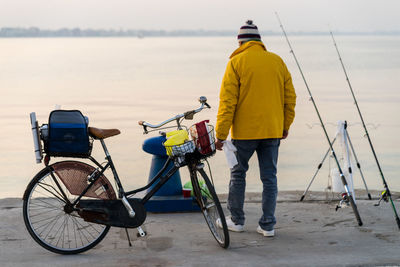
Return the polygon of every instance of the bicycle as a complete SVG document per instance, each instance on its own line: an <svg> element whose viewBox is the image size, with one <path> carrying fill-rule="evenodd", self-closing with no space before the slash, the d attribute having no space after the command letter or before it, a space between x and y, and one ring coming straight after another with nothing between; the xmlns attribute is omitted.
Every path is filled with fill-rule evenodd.
<svg viewBox="0 0 400 267"><path fill-rule="evenodd" d="M229 247L229 236L224 214L213 185L212 174L210 179L204 169L204 160L209 165L207 159L215 154L213 126L208 125L207 136L198 136L196 140L190 140L183 143L165 147L169 156L164 166L149 182L146 186L130 191L125 191L122 185L104 140L121 132L117 129L102 129L87 127L91 143L95 140L99 140L105 153L105 162L101 164L88 153L77 157L88 158L96 167L80 161L72 160L60 161L49 165L50 157L48 153L44 158L45 167L31 181L25 191L23 198L23 218L28 231L34 240L41 246L50 251L61 254L76 254L89 250L101 242L112 226L125 228L130 243L127 228L137 228L139 236L143 237L147 234L141 227L146 218L145 204L173 175L180 167L188 166L195 200L199 207L213 236L221 247L225 248ZM200 97L201 107L177 115L158 124L153 125L144 121L139 122L146 134L152 131L174 127L182 131L186 127L182 125L183 120L190 120L197 113L209 107L206 97ZM37 121L32 121L32 115L31 120L33 128L43 140L45 136L43 125L39 129ZM115 181L116 192L104 173L110 167ZM196 142L203 138L207 138L210 146L206 152ZM133 198L135 194L151 188L142 198ZM162 127L173 121L177 122L175 126ZM220 217L222 228L217 227L216 222ZM41 143L39 139L39 152L47 152L41 148ZM168 171L170 164L174 164ZM164 137L167 133L161 133Z"/></svg>

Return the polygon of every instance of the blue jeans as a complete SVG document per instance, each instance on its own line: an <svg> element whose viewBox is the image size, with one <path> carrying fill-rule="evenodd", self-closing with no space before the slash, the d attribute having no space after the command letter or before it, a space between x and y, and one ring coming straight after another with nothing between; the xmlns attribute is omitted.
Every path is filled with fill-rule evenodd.
<svg viewBox="0 0 400 267"><path fill-rule="evenodd" d="M268 231L273 230L276 223L276 220L274 215L276 206L277 192L277 177L276 179L278 152L280 143L280 139L259 139L255 140L231 140L237 149L237 156L238 164L231 169L231 177L229 186L228 205L228 209L231 214L231 218L234 223L244 225L245 219L245 215L243 209L245 196L245 192L246 180L245 182L246 173L249 167L248 163L255 150L258 158L260 173L260 177L263 184L262 201L262 208L263 214L259 220L259 224L261 228Z"/></svg>

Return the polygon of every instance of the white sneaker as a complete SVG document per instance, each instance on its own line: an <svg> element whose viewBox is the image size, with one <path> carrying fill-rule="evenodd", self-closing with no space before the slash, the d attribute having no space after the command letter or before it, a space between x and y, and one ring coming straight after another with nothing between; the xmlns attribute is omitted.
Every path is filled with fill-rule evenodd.
<svg viewBox="0 0 400 267"><path fill-rule="evenodd" d="M274 237L274 230L269 231L263 230L259 225L257 228L257 232L261 234L266 237Z"/></svg>
<svg viewBox="0 0 400 267"><path fill-rule="evenodd" d="M229 216L224 219L226 219L226 223L228 228L228 230L235 232L243 232L244 230L244 225L238 224L236 224L232 221L230 216ZM222 225L221 219L219 217L216 221L216 223L219 228L223 228Z"/></svg>

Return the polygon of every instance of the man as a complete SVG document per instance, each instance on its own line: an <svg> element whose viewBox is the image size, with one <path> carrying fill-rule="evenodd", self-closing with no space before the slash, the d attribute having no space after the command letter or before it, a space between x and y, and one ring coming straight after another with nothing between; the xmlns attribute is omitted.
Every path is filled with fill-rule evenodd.
<svg viewBox="0 0 400 267"><path fill-rule="evenodd" d="M245 180L249 160L255 151L258 158L261 179L263 184L262 199L262 213L257 230L260 234L270 237L275 236L274 227L276 220L274 216L277 196L277 181L276 177L278 152L281 139L287 138L290 126L294 120L295 112L296 95L292 82L291 76L283 60L277 55L267 51L261 39L257 26L250 20L240 28L238 36L239 48L235 50L230 57L223 80L220 93L220 100L216 128L216 149L221 150L230 130L232 142L237 149L237 155L238 164L231 169L231 177L229 186L228 207L231 215L226 218L229 231L244 232L245 215L243 209L245 194ZM217 219L217 225L221 226L221 222Z"/></svg>

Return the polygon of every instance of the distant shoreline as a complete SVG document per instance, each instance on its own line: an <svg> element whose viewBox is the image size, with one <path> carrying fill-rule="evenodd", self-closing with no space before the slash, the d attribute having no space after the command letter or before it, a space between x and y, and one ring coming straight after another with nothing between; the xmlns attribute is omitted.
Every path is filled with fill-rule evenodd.
<svg viewBox="0 0 400 267"><path fill-rule="evenodd" d="M174 30L170 31L160 30L139 30L91 29L69 28L63 28L54 30L42 29L35 27L24 28L18 27L4 27L0 29L0 38L49 38L58 37L62 38L97 37L134 37L138 38L151 37L214 37L235 36L238 31L228 30L222 31L200 30ZM348 36L400 36L400 31L375 31L371 32L335 32L335 35ZM327 31L325 32L319 31L313 31L309 32L305 31L298 31L294 32L288 32L289 35L296 36L323 36L331 34ZM283 34L278 31L264 31L260 33L264 36L279 36Z"/></svg>

